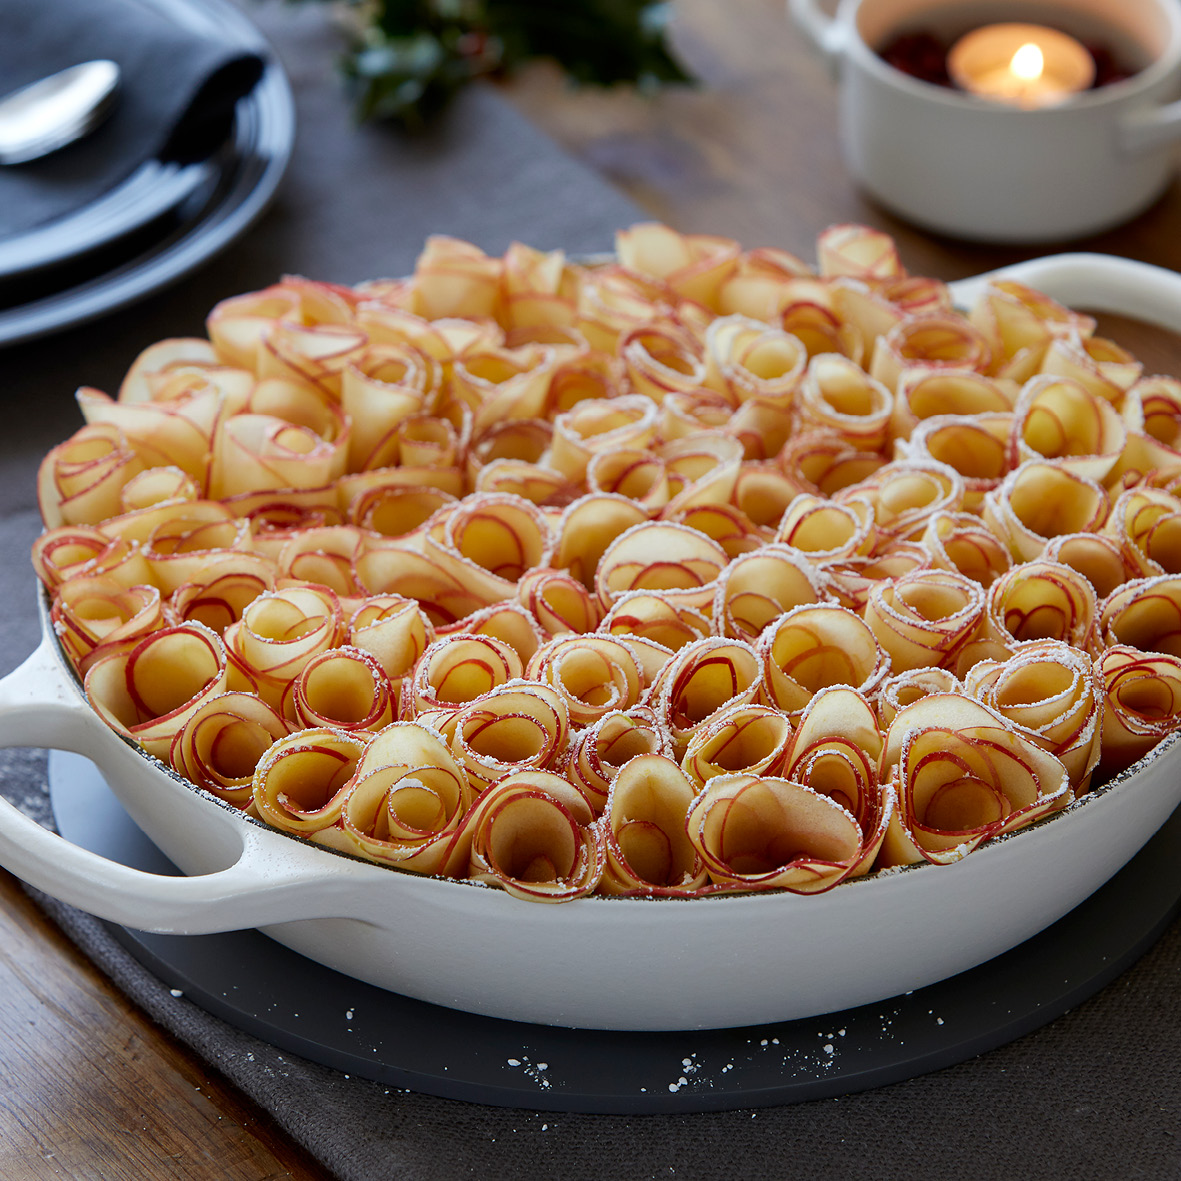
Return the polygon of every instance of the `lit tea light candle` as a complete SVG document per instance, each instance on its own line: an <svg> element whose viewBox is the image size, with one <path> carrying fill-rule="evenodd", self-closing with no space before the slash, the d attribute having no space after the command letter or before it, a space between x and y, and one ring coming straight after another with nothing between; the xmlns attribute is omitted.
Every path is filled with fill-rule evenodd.
<svg viewBox="0 0 1181 1181"><path fill-rule="evenodd" d="M1080 42L1066 34L1047 27L1029 24L1007 23L982 27L965 35L953 46L948 56L948 70L952 80L960 88L984 98L1023 107L1039 107L1058 103L1091 86L1095 76L1095 60Z"/></svg>

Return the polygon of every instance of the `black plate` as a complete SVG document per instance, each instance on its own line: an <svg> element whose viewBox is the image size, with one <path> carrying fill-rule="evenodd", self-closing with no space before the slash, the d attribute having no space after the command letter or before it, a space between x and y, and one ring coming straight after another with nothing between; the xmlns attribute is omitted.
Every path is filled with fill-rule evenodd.
<svg viewBox="0 0 1181 1181"><path fill-rule="evenodd" d="M324 967L251 930L200 936L155 935L106 924L114 937L163 982L225 1021L282 1049L345 1072L429 1094L534 1110L632 1114L704 1111L784 1104L865 1090L949 1066L1016 1039L1058 1017L1116 977L1155 942L1181 905L1181 813L1180 809L1124 869L1067 916L1025 943L980 967L900 997L840 1013L759 1027L665 1033L587 1031L525 1024L457 1012L385 991ZM59 830L66 839L116 861L155 873L178 872L132 822L92 763L75 753L49 752L49 792Z"/></svg>
<svg viewBox="0 0 1181 1181"><path fill-rule="evenodd" d="M134 175L132 190L114 190L101 201L54 225L67 232L54 239L51 225L0 244L0 346L30 340L84 322L134 302L184 276L234 242L265 210L285 171L295 139L294 103L287 78L261 33L230 0L142 0L172 21L264 55L267 68L254 90L237 104L233 132L224 147L208 161L184 171L161 166Z"/></svg>

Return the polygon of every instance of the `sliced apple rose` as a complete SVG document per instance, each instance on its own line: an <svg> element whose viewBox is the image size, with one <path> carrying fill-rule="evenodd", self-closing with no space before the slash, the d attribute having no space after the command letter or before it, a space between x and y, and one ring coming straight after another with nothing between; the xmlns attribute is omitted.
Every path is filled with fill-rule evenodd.
<svg viewBox="0 0 1181 1181"><path fill-rule="evenodd" d="M768 624L793 608L802 605L830 601L831 597L826 576L796 548L790 545L772 544L734 558L719 574L711 611L717 632L725 636L754 642Z"/></svg>
<svg viewBox="0 0 1181 1181"><path fill-rule="evenodd" d="M95 575L111 556L112 547L120 548L120 557L131 550L129 543L113 539L98 528L84 525L74 526L63 525L43 531L33 544L31 554L35 570L43 585L51 592L70 577ZM142 567L145 577L151 577L144 562Z"/></svg>
<svg viewBox="0 0 1181 1181"><path fill-rule="evenodd" d="M612 783L602 823L606 845L607 861L601 892L635 896L692 896L708 883L704 867L686 832L686 819L697 789L675 763L660 753L636 755L622 767Z"/></svg>
<svg viewBox="0 0 1181 1181"><path fill-rule="evenodd" d="M37 483L39 508L43 522L50 530L65 525L97 524L121 512L121 495L123 487L146 467L121 431L109 423L83 426L67 441L51 449L40 464Z"/></svg>
<svg viewBox="0 0 1181 1181"><path fill-rule="evenodd" d="M350 787L350 782L370 736L366 733L351 734L329 727L315 727L295 731L274 743L258 762L252 781L253 802L259 816L273 826L305 837L338 825Z"/></svg>
<svg viewBox="0 0 1181 1181"><path fill-rule="evenodd" d="M504 601L481 608L453 624L441 625L435 630L440 639L453 634L487 635L505 642L517 652L523 662L527 663L537 651L549 638L529 611L514 600Z"/></svg>
<svg viewBox="0 0 1181 1181"><path fill-rule="evenodd" d="M841 489L861 482L885 465L886 460L882 455L853 448L837 431L829 429L805 430L789 438L778 453L777 462L797 491L827 497Z"/></svg>
<svg viewBox="0 0 1181 1181"><path fill-rule="evenodd" d="M794 423L794 415L791 403L766 397L753 397L742 403L721 429L724 434L735 439L740 446L744 458L748 460L769 460L774 458L790 438Z"/></svg>
<svg viewBox="0 0 1181 1181"><path fill-rule="evenodd" d="M727 773L779 774L792 734L791 721L781 712L771 707L740 702L725 708L697 727L690 738L682 760L682 768L699 788L712 778Z"/></svg>
<svg viewBox="0 0 1181 1181"><path fill-rule="evenodd" d="M856 689L867 697L872 696L889 674L890 662L865 621L843 606L805 605L789 611L764 630L758 642L757 651L763 663L764 692L769 702L792 716L798 716L817 692L830 686L843 685Z"/></svg>
<svg viewBox="0 0 1181 1181"><path fill-rule="evenodd" d="M623 448L645 450L654 440L660 412L659 407L650 399L641 395L630 394L614 397L583 401L555 417L550 464L573 481L583 480L590 460L595 454Z"/></svg>
<svg viewBox="0 0 1181 1181"><path fill-rule="evenodd" d="M693 336L678 323L651 321L630 330L620 338L619 349L632 389L659 404L669 393L696 389L704 385L706 369L700 346Z"/></svg>
<svg viewBox="0 0 1181 1181"><path fill-rule="evenodd" d="M423 412L428 398L440 387L442 375L440 363L411 345L371 345L343 370L341 382L341 407L352 423L348 454L350 470L356 471L384 466L392 460L396 428L406 417Z"/></svg>
<svg viewBox="0 0 1181 1181"><path fill-rule="evenodd" d="M417 260L413 277L417 310L431 320L446 317L476 318L494 316L498 304L503 264L501 259L490 257L473 244L445 235L430 235Z"/></svg>
<svg viewBox="0 0 1181 1181"><path fill-rule="evenodd" d="M161 506L160 518L143 540L141 550L152 574L153 581L169 594L197 577L210 565L227 560L226 555L232 553L249 553L255 546L251 523L247 518L233 518L224 506L215 501L201 501ZM144 513L142 524L151 527L153 519Z"/></svg>
<svg viewBox="0 0 1181 1181"><path fill-rule="evenodd" d="M239 414L227 418L220 424L215 438L210 480L211 495L220 498L267 489L314 488L326 485L343 473L347 452L343 446L323 438L310 428L266 414Z"/></svg>
<svg viewBox="0 0 1181 1181"><path fill-rule="evenodd" d="M1048 640L1021 644L1006 662L982 661L965 675L964 684L968 692L997 711L1024 732L1032 734L1044 748L1057 756L1065 765L1076 796L1086 791L1100 754L1103 690L1090 655L1059 641Z"/></svg>
<svg viewBox="0 0 1181 1181"><path fill-rule="evenodd" d="M1111 403L1120 403L1126 390L1130 388L1141 375L1143 366L1131 354L1110 340L1073 331L1053 337L1042 360L1041 373L1074 379L1094 394Z"/></svg>
<svg viewBox="0 0 1181 1181"><path fill-rule="evenodd" d="M120 493L120 511L126 513L164 503L179 501L195 501L199 495L199 488L196 480L177 466L164 466L143 471L125 484Z"/></svg>
<svg viewBox="0 0 1181 1181"><path fill-rule="evenodd" d="M913 668L932 666L952 667L960 649L980 626L985 607L985 592L979 584L959 573L941 570L917 570L892 580L877 583L869 593L864 618L881 647L889 654L892 669L896 674Z"/></svg>
<svg viewBox="0 0 1181 1181"><path fill-rule="evenodd" d="M848 276L870 282L897 279L905 275L894 240L884 232L856 224L842 224L829 227L818 236L817 249L820 275L828 277Z"/></svg>
<svg viewBox="0 0 1181 1181"><path fill-rule="evenodd" d="M1007 542L1015 557L1022 561L1029 561L1037 557L1051 538L1061 535L1097 531L1109 514L1109 499L1103 488L1095 482L1052 463L1032 460L1022 464L1007 476L1002 484L985 496L982 512L983 519L993 531Z"/></svg>
<svg viewBox="0 0 1181 1181"><path fill-rule="evenodd" d="M934 461L952 467L964 480L964 511L979 513L985 495L997 487L1013 466L1010 456L1014 416L1007 411L968 416L958 415L939 415L922 421L899 448L904 457L920 461Z"/></svg>
<svg viewBox="0 0 1181 1181"><path fill-rule="evenodd" d="M645 706L634 706L628 709L608 712L592 725L575 732L562 762L562 771L585 797L596 814L601 813L606 803L609 787L622 766L638 755L660 754L671 757L672 743L667 731L658 721L652 710Z"/></svg>
<svg viewBox="0 0 1181 1181"><path fill-rule="evenodd" d="M444 720L442 730L449 740L452 753L474 787L482 788L504 775L524 770L549 770L565 751L569 733L569 718L564 698L549 685L514 679L468 702Z"/></svg>
<svg viewBox="0 0 1181 1181"><path fill-rule="evenodd" d="M1141 377L1128 390L1120 408L1121 414L1130 431L1141 432L1174 450L1181 442L1181 380L1169 376L1155 375Z"/></svg>
<svg viewBox="0 0 1181 1181"><path fill-rule="evenodd" d="M984 331L994 351L995 363L1000 372L1022 382L1037 372L1048 346L1054 338L1075 332L1088 337L1095 329L1094 319L1066 308L1042 293L1012 280L994 280L970 313L970 320Z"/></svg>
<svg viewBox="0 0 1181 1181"><path fill-rule="evenodd" d="M434 626L452 623L485 605L485 599L476 595L458 578L441 565L406 545L393 542L386 544L370 544L357 558L355 564L356 580L361 589L371 595L392 595L416 599Z"/></svg>
<svg viewBox="0 0 1181 1181"><path fill-rule="evenodd" d="M1181 726L1181 656L1156 652L1146 653L1124 644L1116 644L1105 651L1094 662L1103 695L1101 775L1116 774L1132 764Z"/></svg>
<svg viewBox="0 0 1181 1181"><path fill-rule="evenodd" d="M85 674L93 654L103 646L142 638L149 633L162 628L166 625L159 588L143 585L126 588L110 576L75 577L63 582L56 592L50 614L54 630L66 653L80 674Z"/></svg>
<svg viewBox="0 0 1181 1181"><path fill-rule="evenodd" d="M751 646L741 641L712 636L687 644L666 663L652 684L646 701L671 735L676 753L680 758L697 727L707 722L729 705L754 703L761 685L759 657Z"/></svg>
<svg viewBox="0 0 1181 1181"><path fill-rule="evenodd" d="M448 860L453 866L457 850L469 849L466 877L500 887L516 897L536 902L564 902L593 893L603 875L606 859L603 831L582 796L561 776L539 770L520 770L507 774L480 794L465 820Z"/></svg>
<svg viewBox="0 0 1181 1181"><path fill-rule="evenodd" d="M843 806L806 786L780 778L728 773L711 779L693 802L687 818L688 835L715 886L731 891L787 890L796 893L814 893L829 889L850 874L861 859L863 836L856 821Z"/></svg>
<svg viewBox="0 0 1181 1181"><path fill-rule="evenodd" d="M758 530L764 531L773 539L775 530L798 491L797 484L782 472L777 461L744 463L737 479L733 496L734 506Z"/></svg>
<svg viewBox="0 0 1181 1181"><path fill-rule="evenodd" d="M346 623L346 639L349 644L368 652L375 657L396 689L435 637L434 627L415 600L392 595L371 596L357 607Z"/></svg>
<svg viewBox="0 0 1181 1181"><path fill-rule="evenodd" d="M233 373L237 378L245 374L249 386L255 381L250 367L226 367L211 341L199 338L167 338L148 346L138 355L125 374L118 391L118 400L125 403L146 402L174 397L174 381L202 380L207 374Z"/></svg>
<svg viewBox="0 0 1181 1181"><path fill-rule="evenodd" d="M552 348L536 345L515 349L490 349L466 352L456 360L452 370L452 393L472 410L473 429L477 436L491 425L506 419L530 419L538 417L544 409L548 395L550 381L557 364L557 356Z"/></svg>
<svg viewBox="0 0 1181 1181"><path fill-rule="evenodd" d="M1048 542L1041 556L1045 560L1068 566L1082 574L1092 585L1099 599L1104 599L1125 582L1148 575L1143 555L1128 542L1105 534L1080 533L1060 535Z"/></svg>
<svg viewBox="0 0 1181 1181"><path fill-rule="evenodd" d="M607 712L627 709L638 703L643 686L642 670L634 652L624 640L603 635L560 635L539 648L526 667L526 678L552 687L563 699L571 724L578 727L594 724Z"/></svg>
<svg viewBox="0 0 1181 1181"><path fill-rule="evenodd" d="M594 454L587 467L586 476L587 485L592 492L614 493L624 496L648 510L656 510L667 504L670 494L668 475L663 459L650 451L626 449Z"/></svg>
<svg viewBox="0 0 1181 1181"><path fill-rule="evenodd" d="M228 298L216 304L206 319L206 328L216 352L214 356L226 364L240 367L255 372L261 341L274 324L283 319L298 319L300 314L300 300L297 291L280 283L262 290Z"/></svg>
<svg viewBox="0 0 1181 1181"><path fill-rule="evenodd" d="M836 493L833 501L846 504L863 500L872 506L874 525L878 532L900 541L913 540L921 536L929 519L937 512L957 512L962 507L965 493L963 478L954 469L938 462L912 460L887 464L869 477Z"/></svg>
<svg viewBox="0 0 1181 1181"><path fill-rule="evenodd" d="M424 552L450 574L465 585L487 605L514 597L518 581L528 570L548 565L554 541L547 520L536 506L520 497L496 494L481 496L461 503L424 537Z"/></svg>
<svg viewBox="0 0 1181 1181"><path fill-rule="evenodd" d="M376 732L393 721L398 696L377 659L362 649L342 646L318 654L309 660L294 681L292 692L292 706L296 725L308 728L326 726L346 732L365 731Z"/></svg>
<svg viewBox="0 0 1181 1181"><path fill-rule="evenodd" d="M435 711L450 712L523 675L524 664L516 650L504 641L487 635L453 634L433 642L427 647L404 680L401 692L401 711L404 719Z"/></svg>
<svg viewBox="0 0 1181 1181"><path fill-rule="evenodd" d="M685 525L705 534L718 542L731 558L757 549L773 541L774 531L765 526L759 525L736 503L728 505L699 505L669 514L664 518L673 523ZM741 500L743 495L736 484L735 501Z"/></svg>
<svg viewBox="0 0 1181 1181"><path fill-rule="evenodd" d="M1010 412L1017 397L1017 386L971 371L940 372L927 369L906 369L899 376L894 396L894 413L890 430L896 438L907 438L920 423L930 418L947 416L966 417Z"/></svg>
<svg viewBox="0 0 1181 1181"><path fill-rule="evenodd" d="M892 773L899 807L889 826L878 861L879 868L925 860L935 864L952 864L994 836L1025 826L1065 806L1073 797L1066 769L1060 761L986 705L962 696L930 695L900 710L887 730L883 767Z"/></svg>
<svg viewBox="0 0 1181 1181"><path fill-rule="evenodd" d="M870 374L892 392L896 390L902 374L918 370L929 373L970 372L987 373L992 360L990 347L984 335L968 321L955 314L932 313L906 317L876 339L869 367Z"/></svg>
<svg viewBox="0 0 1181 1181"><path fill-rule="evenodd" d="M671 603L659 593L644 591L634 591L621 596L603 619L597 630L630 643L636 640L644 640L658 644L672 652L678 651L687 644L711 634L711 621L706 615L692 608Z"/></svg>
<svg viewBox="0 0 1181 1181"><path fill-rule="evenodd" d="M879 779L879 766L884 744L873 708L861 694L844 687L833 687L819 692L801 716L799 726L788 749L781 774L790 781L804 784L845 808L857 822L864 838L860 856L850 875L859 876L870 869L883 841L893 802L883 791Z"/></svg>
<svg viewBox="0 0 1181 1181"><path fill-rule="evenodd" d="M857 450L880 451L887 441L889 423L893 413L893 397L889 390L850 360L837 354L825 353L812 358L798 388L796 402L802 430L822 429L834 432L849 446Z"/></svg>
<svg viewBox="0 0 1181 1181"><path fill-rule="evenodd" d="M924 697L936 694L962 693L963 687L958 677L950 670L934 667L926 667L906 671L890 677L882 685L876 699L876 711L881 728L888 728L899 711Z"/></svg>
<svg viewBox="0 0 1181 1181"><path fill-rule="evenodd" d="M985 632L1002 643L1048 639L1060 640L1086 651L1094 641L1098 607L1094 591L1087 579L1076 571L1058 563L1039 560L1016 566L995 582L988 593Z"/></svg>
<svg viewBox="0 0 1181 1181"><path fill-rule="evenodd" d="M260 336L255 371L260 379L276 378L305 386L332 400L340 400L342 371L362 353L368 343L368 335L355 324L337 323L306 324L289 320L278 320L269 326Z"/></svg>
<svg viewBox="0 0 1181 1181"><path fill-rule="evenodd" d="M350 500L348 506L348 519L365 530L391 538L406 538L419 532L441 510L455 503L457 498L444 490L423 485L378 484L358 491Z"/></svg>
<svg viewBox="0 0 1181 1181"><path fill-rule="evenodd" d="M1018 461L1041 458L1057 460L1062 467L1096 481L1103 481L1116 463L1127 442L1127 427L1113 405L1073 380L1040 374L1025 384L1014 410L1013 439Z"/></svg>
<svg viewBox="0 0 1181 1181"><path fill-rule="evenodd" d="M713 320L707 331L705 341L706 374L704 385L723 393L734 406L753 398L772 398L789 404L808 364L807 350L801 341L787 333L764 322L739 315L729 315Z"/></svg>
<svg viewBox="0 0 1181 1181"><path fill-rule="evenodd" d="M735 268L720 287L718 309L722 315L740 314L764 321L772 321L777 309L782 306L792 279L803 277L812 278L813 271L799 257L777 248L757 248L740 253Z"/></svg>
<svg viewBox="0 0 1181 1181"><path fill-rule="evenodd" d="M886 547L881 552L865 556L856 556L823 563L819 569L829 581L833 600L863 616L870 594L883 586L907 575L928 569L931 565L930 555L918 544L911 542L895 542L885 538Z"/></svg>
<svg viewBox="0 0 1181 1181"><path fill-rule="evenodd" d="M320 830L312 837L315 841L376 861L396 864L401 868L420 873L444 873L457 831L475 796L439 732L417 722L395 722L367 741L346 791L339 827Z"/></svg>
<svg viewBox="0 0 1181 1181"><path fill-rule="evenodd" d="M1181 574L1181 499L1165 491L1148 487L1136 487L1122 493L1112 507L1104 532L1135 547L1142 555L1143 574Z"/></svg>
<svg viewBox="0 0 1181 1181"><path fill-rule="evenodd" d="M109 424L119 429L147 466L176 466L193 478L203 492L208 479L212 443L220 424L229 412L225 393L210 382L193 378L176 396L165 401L129 402L115 401L99 390L82 387L75 397L88 424Z"/></svg>
<svg viewBox="0 0 1181 1181"><path fill-rule="evenodd" d="M1098 632L1105 646L1126 645L1148 652L1156 652L1181 656L1181 575L1162 575L1130 581L1109 595L1099 607Z"/></svg>
<svg viewBox="0 0 1181 1181"><path fill-rule="evenodd" d="M546 633L552 636L568 632L582 633L595 630L602 617L602 610L596 598L579 582L566 572L550 567L539 567L526 573L517 583L517 599L534 617Z"/></svg>
<svg viewBox="0 0 1181 1181"><path fill-rule="evenodd" d="M666 517L697 506L710 505L724 505L731 501L743 461L743 451L740 443L722 432L704 431L693 437L673 440L662 445L657 452L667 472L670 496L662 515Z"/></svg>
<svg viewBox="0 0 1181 1181"><path fill-rule="evenodd" d="M582 271L575 326L594 350L613 356L617 354L619 340L630 330L651 321L654 303L671 306L677 298L664 281L644 276L616 264L588 268Z"/></svg>
<svg viewBox="0 0 1181 1181"><path fill-rule="evenodd" d="M741 246L733 239L701 234L682 234L658 223L641 223L615 233L616 252L623 266L640 274L664 281L681 296L711 308L716 305L719 289L736 268Z"/></svg>
<svg viewBox="0 0 1181 1181"><path fill-rule="evenodd" d="M281 580L289 580L326 586L343 598L365 594L355 576L355 563L368 540L360 528L352 524L304 528L289 538L276 555L276 577Z"/></svg>
<svg viewBox="0 0 1181 1181"><path fill-rule="evenodd" d="M312 657L339 644L344 630L339 601L327 588L293 586L262 594L246 608L240 620L227 628L225 636L232 664L245 676L245 683L233 687L252 687L273 707L284 713L291 684Z"/></svg>
<svg viewBox="0 0 1181 1181"><path fill-rule="evenodd" d="M165 758L175 734L202 704L227 688L227 653L221 637L200 623L193 622L153 631L138 641L119 645L92 663L84 681L87 698L100 717L119 734L139 744L145 751L159 758Z"/></svg>
<svg viewBox="0 0 1181 1181"><path fill-rule="evenodd" d="M803 553L813 562L819 563L868 554L872 550L876 540L873 505L868 499L853 498L841 503L808 494L799 494L787 505L779 524L776 540Z"/></svg>
<svg viewBox="0 0 1181 1181"><path fill-rule="evenodd" d="M253 776L260 760L272 744L292 732L290 724L258 697L250 693L229 691L207 699L190 717L172 739L168 758L174 769L191 781L237 807L246 808L253 799Z"/></svg>
<svg viewBox="0 0 1181 1181"><path fill-rule="evenodd" d="M700 609L712 601L716 577L729 560L721 546L704 534L681 525L659 522L645 522L632 527L614 539L606 548L598 564L595 579L595 588L602 606L608 610L625 593L636 590L655 590L667 592L669 600Z"/></svg>
<svg viewBox="0 0 1181 1181"><path fill-rule="evenodd" d="M971 579L987 589L1012 567L1013 559L1006 545L980 518L970 513L939 512L931 515L920 541L921 546L930 556L931 565L939 569L955 571Z"/></svg>

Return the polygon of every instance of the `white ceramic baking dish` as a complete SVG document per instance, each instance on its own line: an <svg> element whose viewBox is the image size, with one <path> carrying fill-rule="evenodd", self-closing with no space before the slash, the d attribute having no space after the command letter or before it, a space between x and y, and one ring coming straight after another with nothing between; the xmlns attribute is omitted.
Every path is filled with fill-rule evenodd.
<svg viewBox="0 0 1181 1181"><path fill-rule="evenodd" d="M0 684L0 746L43 746L80 752L94 761L137 824L189 877L161 877L125 867L68 843L0 799L0 864L36 887L104 918L142 930L193 934L256 927L296 951L359 979L441 1005L514 1020L594 1028L658 1030L736 1026L799 1018L878 1001L940 980L992 958L1048 926L1102 885L1140 849L1181 801L1181 755L1175 735L1122 775L1047 822L994 841L949 867L917 866L843 884L822 895L765 894L690 900L589 898L561 905L532 904L472 883L419 877L319 849L238 813L117 736L91 710L60 652L43 604L41 646ZM1181 275L1121 259L1077 254L1039 259L1004 271L1076 306L1136 316L1174 330L1181 329ZM987 275L954 286L958 303L969 304Z"/></svg>

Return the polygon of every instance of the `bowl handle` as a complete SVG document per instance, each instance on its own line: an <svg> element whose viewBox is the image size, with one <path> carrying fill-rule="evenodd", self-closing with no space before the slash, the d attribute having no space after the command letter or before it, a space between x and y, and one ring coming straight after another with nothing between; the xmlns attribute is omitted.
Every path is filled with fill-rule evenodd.
<svg viewBox="0 0 1181 1181"><path fill-rule="evenodd" d="M953 299L958 306L971 307L993 279L1012 279L1026 284L1071 307L1131 317L1173 332L1181 332L1181 274L1146 263L1115 256L1095 253L1067 253L1033 259L950 284Z"/></svg>
<svg viewBox="0 0 1181 1181"><path fill-rule="evenodd" d="M1181 138L1181 101L1176 101L1161 106L1135 110L1124 119L1119 126L1120 145L1127 151L1134 153L1149 151Z"/></svg>
<svg viewBox="0 0 1181 1181"><path fill-rule="evenodd" d="M823 11L816 0L787 0L788 14L835 73L844 51L845 35L841 23Z"/></svg>
<svg viewBox="0 0 1181 1181"><path fill-rule="evenodd" d="M355 893L357 872L371 868L322 854L295 844L278 859L266 848L268 832L218 817L240 850L234 864L218 872L186 877L155 875L114 862L71 843L43 827L0 796L0 865L48 895L108 920L138 929L163 933L198 934L236 930L301 919L335 917L350 912L343 899L350 886ZM76 751L107 767L109 779L119 774L107 751L121 752L120 741L91 710L63 667L51 636L23 664L0 681L0 747L39 746Z"/></svg>

